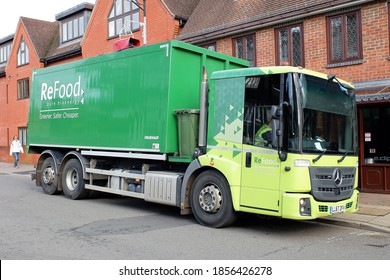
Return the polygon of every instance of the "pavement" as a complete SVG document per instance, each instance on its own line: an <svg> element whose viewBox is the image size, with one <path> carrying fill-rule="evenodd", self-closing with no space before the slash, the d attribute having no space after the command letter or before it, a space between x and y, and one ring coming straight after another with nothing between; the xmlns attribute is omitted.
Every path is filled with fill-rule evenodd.
<svg viewBox="0 0 390 280"><path fill-rule="evenodd" d="M357 212L353 213L347 213L337 214L333 216L318 219L315 221L325 223L356 228L386 233L390 234L390 194L384 194L360 192L359 199L359 208ZM0 174L10 174L30 177L33 172L34 174L34 169L33 165L21 164L20 163L19 168L14 168L12 163L0 162Z"/></svg>

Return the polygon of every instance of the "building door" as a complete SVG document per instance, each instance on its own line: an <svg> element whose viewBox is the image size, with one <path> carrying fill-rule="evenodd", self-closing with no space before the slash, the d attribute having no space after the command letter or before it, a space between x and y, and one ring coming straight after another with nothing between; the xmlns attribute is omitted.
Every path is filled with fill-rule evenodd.
<svg viewBox="0 0 390 280"><path fill-rule="evenodd" d="M372 104L363 106L359 109L360 137L360 148L361 146L360 156L361 190L369 192L390 193L390 133L388 130L388 125L390 122L390 105L385 103L380 104Z"/></svg>

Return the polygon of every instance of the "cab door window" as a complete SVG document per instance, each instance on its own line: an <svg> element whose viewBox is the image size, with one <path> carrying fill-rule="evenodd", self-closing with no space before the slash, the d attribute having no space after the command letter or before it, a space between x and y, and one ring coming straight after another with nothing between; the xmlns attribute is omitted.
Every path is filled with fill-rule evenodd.
<svg viewBox="0 0 390 280"><path fill-rule="evenodd" d="M271 109L272 105L279 105L280 91L280 75L274 75L254 76L246 78L245 91L244 123L243 144L272 148L272 139L268 138L272 135L271 114Z"/></svg>

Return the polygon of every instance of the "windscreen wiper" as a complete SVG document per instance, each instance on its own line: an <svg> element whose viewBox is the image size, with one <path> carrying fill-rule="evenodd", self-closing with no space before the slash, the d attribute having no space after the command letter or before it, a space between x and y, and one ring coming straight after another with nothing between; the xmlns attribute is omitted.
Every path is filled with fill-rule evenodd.
<svg viewBox="0 0 390 280"><path fill-rule="evenodd" d="M348 88L337 79L335 74L331 74L326 77L328 78L326 83L324 89L326 88L329 82L330 81L334 81L332 80L336 81L339 86L341 91L344 92L348 97L349 95Z"/></svg>
<svg viewBox="0 0 390 280"><path fill-rule="evenodd" d="M339 159L336 161L339 163L341 163L346 157L349 153L349 151L345 152L343 156Z"/></svg>
<svg viewBox="0 0 390 280"><path fill-rule="evenodd" d="M327 76L327 80L323 88L324 91L327 87L330 81L331 81L337 77L333 74L331 74Z"/></svg>
<svg viewBox="0 0 390 280"><path fill-rule="evenodd" d="M315 158L311 161L314 163L316 163L327 151L328 150L324 149L321 154L320 154Z"/></svg>

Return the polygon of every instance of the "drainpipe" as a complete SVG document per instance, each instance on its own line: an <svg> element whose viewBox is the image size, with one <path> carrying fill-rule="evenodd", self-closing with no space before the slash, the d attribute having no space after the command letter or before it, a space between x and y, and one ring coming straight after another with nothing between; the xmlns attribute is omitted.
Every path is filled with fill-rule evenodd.
<svg viewBox="0 0 390 280"><path fill-rule="evenodd" d="M147 37L146 28L146 0L144 0L143 3L144 20L143 25L144 23L143 30L143 44L146 45L147 43L147 39L146 35Z"/></svg>
<svg viewBox="0 0 390 280"><path fill-rule="evenodd" d="M146 0L143 0L143 4L142 7L139 5L137 1L131 0L126 0L129 1L131 3L135 4L139 9L143 11L144 17L144 21L143 23L139 22L139 23L143 28L142 34L143 40L143 44L145 45L147 44L146 21Z"/></svg>

